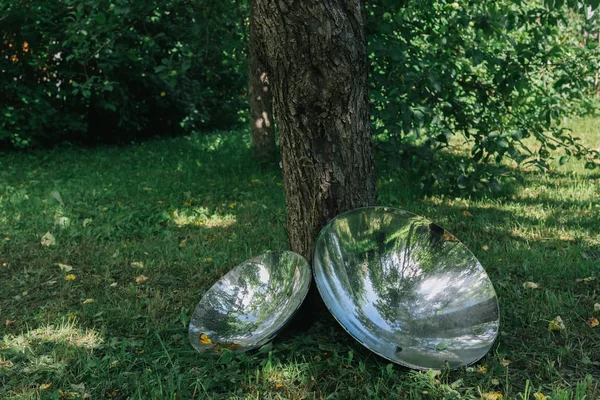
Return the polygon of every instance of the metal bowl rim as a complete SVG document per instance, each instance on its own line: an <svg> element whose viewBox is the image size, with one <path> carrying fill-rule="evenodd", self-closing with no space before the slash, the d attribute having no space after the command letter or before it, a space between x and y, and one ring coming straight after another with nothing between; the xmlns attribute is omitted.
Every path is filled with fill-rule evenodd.
<svg viewBox="0 0 600 400"><path fill-rule="evenodd" d="M323 294L323 290L320 286L319 279L317 279L316 269L314 266L316 258L317 247L316 245L324 234L327 228L339 218L351 214L367 210L376 211L392 212L405 215L424 218L433 223L435 222L412 212L398 208L383 206L367 206L349 210L337 215L329 221L320 231L315 242L312 255L313 263L312 273L318 291L329 312L344 330L358 342L370 351L387 360L405 367L418 370L427 370L436 368L428 368L397 360L394 360L372 349L350 332L332 311ZM467 365L473 365L487 355L498 339L501 326L499 302L497 293L488 274L472 251L457 238L460 244L464 246L467 251L476 259L485 273L496 299L496 305L498 317L498 328L488 350L484 354Z"/></svg>
<svg viewBox="0 0 600 400"><path fill-rule="evenodd" d="M222 279L244 265L245 263L255 261L253 260L261 259L271 254L278 253L289 253L295 256L300 260L299 264L309 269L307 288L302 292L297 292L300 296L301 300L296 308L293 309L281 324L275 328L266 341L252 346L245 347L240 353L255 349L274 339L285 326L294 317L305 300L311 285L313 277L312 267L305 257L299 254L289 250L275 250L273 251L269 251L248 259L238 264L231 269L217 280L204 294L192 312L192 317L200 305L211 291L216 290L217 286ZM220 356L221 352L200 351L196 349L201 354L210 354ZM190 335L191 327L191 318L188 327L188 335Z"/></svg>

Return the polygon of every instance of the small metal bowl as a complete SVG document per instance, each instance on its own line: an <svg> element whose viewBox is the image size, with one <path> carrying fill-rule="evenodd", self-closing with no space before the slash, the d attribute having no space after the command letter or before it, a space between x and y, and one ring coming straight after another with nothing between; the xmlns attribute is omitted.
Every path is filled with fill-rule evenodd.
<svg viewBox="0 0 600 400"><path fill-rule="evenodd" d="M311 282L311 270L307 261L298 254L288 251L267 253L244 262L231 270L208 290L198 304L192 316L189 328L189 339L193 347L200 352L221 352L225 349L239 353L261 346L272 340L285 324L289 321L305 299Z"/></svg>
<svg viewBox="0 0 600 400"><path fill-rule="evenodd" d="M388 360L415 369L443 368L447 365L453 368L474 363L483 357L491 348L499 333L499 310L497 297L489 277L475 256L455 237L444 229L420 216L398 209L379 207L355 209L338 216L325 226L318 236L314 250L313 265L317 287L326 305L345 330L366 347Z"/></svg>

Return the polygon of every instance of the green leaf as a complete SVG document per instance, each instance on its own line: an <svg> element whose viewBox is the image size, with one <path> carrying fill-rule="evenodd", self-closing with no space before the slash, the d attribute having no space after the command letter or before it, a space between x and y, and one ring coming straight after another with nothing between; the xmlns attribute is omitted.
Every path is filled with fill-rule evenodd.
<svg viewBox="0 0 600 400"><path fill-rule="evenodd" d="M218 361L219 364L227 364L232 361L234 357L234 353L230 350L224 350L221 356Z"/></svg>
<svg viewBox="0 0 600 400"><path fill-rule="evenodd" d="M460 189L466 189L468 186L469 181L467 177L465 175L461 174L457 179L457 184Z"/></svg>
<svg viewBox="0 0 600 400"><path fill-rule="evenodd" d="M272 350L273 346L272 342L269 342L261 347L258 351L259 354L262 354L270 352Z"/></svg>
<svg viewBox="0 0 600 400"><path fill-rule="evenodd" d="M559 163L561 166L565 164L569 161L570 157L568 156L562 156L561 158L560 156Z"/></svg>
<svg viewBox="0 0 600 400"><path fill-rule="evenodd" d="M96 15L96 20L98 24L103 25L106 23L106 17L104 13L100 12Z"/></svg>

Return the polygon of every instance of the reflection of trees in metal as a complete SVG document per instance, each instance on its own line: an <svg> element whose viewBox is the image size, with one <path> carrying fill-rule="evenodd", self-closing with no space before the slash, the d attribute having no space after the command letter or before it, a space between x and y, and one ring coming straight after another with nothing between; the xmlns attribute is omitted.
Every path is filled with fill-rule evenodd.
<svg viewBox="0 0 600 400"><path fill-rule="evenodd" d="M315 275L319 289L326 303L341 324L355 337L369 348L392 361L418 368L440 367L447 360L453 367L475 362L487 352L495 340L499 329L497 297L486 273L472 253L451 234L426 219L401 210L381 208L366 208L352 211L338 216L325 227L317 240L314 256Z"/></svg>
<svg viewBox="0 0 600 400"><path fill-rule="evenodd" d="M310 268L306 260L297 254L285 251L286 252L272 252L245 262L233 269L208 290L194 311L190 325L189 335L192 345L200 351L223 347L243 351L263 344L272 339L302 303L310 285L311 275ZM202 344L199 338L201 334L206 334L212 343Z"/></svg>

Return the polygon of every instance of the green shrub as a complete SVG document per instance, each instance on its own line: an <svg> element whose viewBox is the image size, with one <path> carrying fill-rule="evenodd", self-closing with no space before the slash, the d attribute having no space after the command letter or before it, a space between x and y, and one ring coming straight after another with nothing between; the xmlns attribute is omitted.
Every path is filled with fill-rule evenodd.
<svg viewBox="0 0 600 400"><path fill-rule="evenodd" d="M368 1L368 36L372 65L372 94L374 131L383 141L382 150L389 152L389 160L404 168L419 169L424 186L449 183L462 190L498 189L498 179L513 172L501 163L506 157L521 165L531 165L544 170L549 166L550 150L563 149L562 165L570 157L586 158L591 169L600 158L598 152L588 150L559 123L566 116L590 111L594 103L590 98L599 87L595 75L600 69L600 53L598 48L597 23L590 22L588 8L569 8L562 4L544 5L536 1L504 0L408 0L401 2L390 0ZM459 158L450 147L465 141L471 150L471 158ZM582 45L581 24L586 24L587 45Z"/></svg>
<svg viewBox="0 0 600 400"><path fill-rule="evenodd" d="M65 0L60 2L32 0L20 3L4 2L0 4L1 25L0 38L0 84L4 90L0 103L0 144L17 147L56 143L63 140L91 142L125 141L149 135L176 134L195 129L210 129L227 127L238 122L237 110L243 105L245 85L245 42L239 16L245 10L236 8L234 2L213 2L170 0L156 0L148 2L129 0Z"/></svg>

